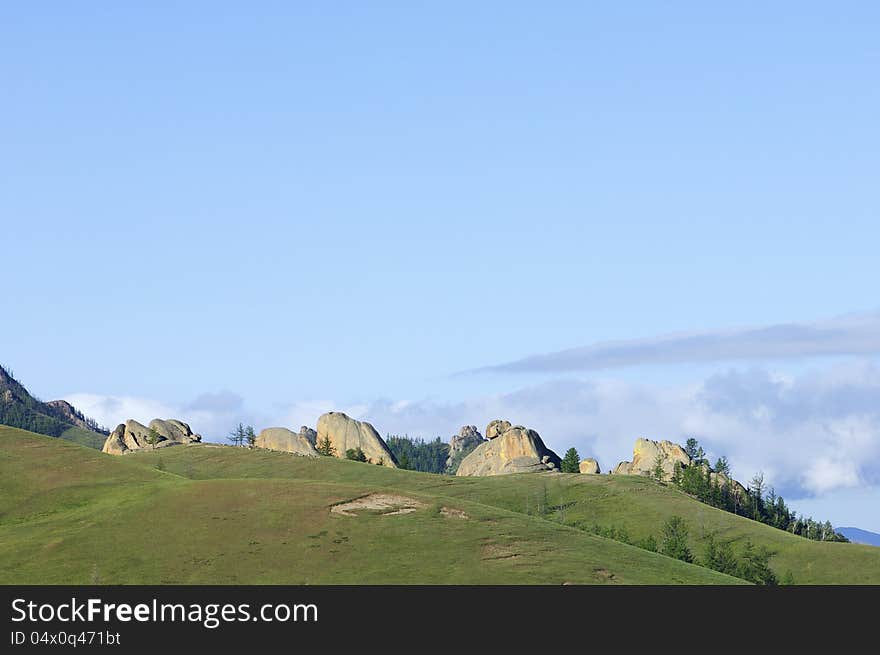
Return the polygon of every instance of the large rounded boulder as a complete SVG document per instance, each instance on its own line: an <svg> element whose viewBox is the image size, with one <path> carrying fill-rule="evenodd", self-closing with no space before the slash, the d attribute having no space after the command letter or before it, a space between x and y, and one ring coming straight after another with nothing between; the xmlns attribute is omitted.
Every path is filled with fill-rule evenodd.
<svg viewBox="0 0 880 655"><path fill-rule="evenodd" d="M152 449L201 442L201 436L193 433L189 425L181 421L173 419L154 419L147 427L132 419L117 426L115 430L108 436L102 449L104 453L120 455L147 449Z"/></svg>
<svg viewBox="0 0 880 655"><path fill-rule="evenodd" d="M459 476L490 476L529 472L558 471L561 461L557 454L546 447L536 431L522 426L512 426L507 421L494 421L487 426L486 435L493 435L491 439L481 444L462 460L456 473Z"/></svg>
<svg viewBox="0 0 880 655"><path fill-rule="evenodd" d="M593 458L586 458L579 463L579 472L582 474L600 474L601 472L599 464L597 460Z"/></svg>
<svg viewBox="0 0 880 655"><path fill-rule="evenodd" d="M353 419L341 412L329 412L319 418L317 424L317 447L320 452L325 442L329 441L330 446L335 456L344 459L347 451L360 448L370 463L377 464L392 468L397 468L397 462L385 442L371 424Z"/></svg>
<svg viewBox="0 0 880 655"><path fill-rule="evenodd" d="M258 448L289 453L302 456L313 457L319 456L314 444L315 434L309 427L303 426L298 434L286 428L280 427L272 427L262 430L255 440L254 446Z"/></svg>

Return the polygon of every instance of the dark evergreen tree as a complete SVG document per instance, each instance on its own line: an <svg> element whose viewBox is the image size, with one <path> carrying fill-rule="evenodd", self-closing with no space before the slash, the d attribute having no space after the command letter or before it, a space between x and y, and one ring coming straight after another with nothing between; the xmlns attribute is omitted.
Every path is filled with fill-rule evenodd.
<svg viewBox="0 0 880 655"><path fill-rule="evenodd" d="M449 445L445 443L438 437L431 441L414 438L389 435L386 438L386 443L397 461L400 468L432 473L445 473L447 460L449 456Z"/></svg>
<svg viewBox="0 0 880 655"><path fill-rule="evenodd" d="M326 456L335 456L336 452L335 448L332 444L329 437L325 435L323 439L318 442L316 449L321 455Z"/></svg>
<svg viewBox="0 0 880 655"><path fill-rule="evenodd" d="M367 462L367 458L361 447L357 447L353 449L348 449L346 452L346 459L359 462Z"/></svg>
<svg viewBox="0 0 880 655"><path fill-rule="evenodd" d="M662 539L660 552L667 556L687 562L693 562L693 556L688 546L689 530L686 523L682 517L676 515L669 518L663 526L662 533Z"/></svg>
<svg viewBox="0 0 880 655"><path fill-rule="evenodd" d="M566 452L561 462L560 469L562 473L579 473L579 469L580 459L577 451L574 447L570 447Z"/></svg>

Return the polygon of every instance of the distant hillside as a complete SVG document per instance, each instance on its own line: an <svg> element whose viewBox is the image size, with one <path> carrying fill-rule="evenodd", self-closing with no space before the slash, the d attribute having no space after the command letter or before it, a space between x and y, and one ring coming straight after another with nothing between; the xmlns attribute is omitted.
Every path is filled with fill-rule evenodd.
<svg viewBox="0 0 880 655"><path fill-rule="evenodd" d="M843 527L836 530L845 536L853 543L875 546L880 547L880 534L853 527Z"/></svg>
<svg viewBox="0 0 880 655"><path fill-rule="evenodd" d="M67 402L62 400L43 402L31 395L23 385L4 367L0 366L0 424L19 428L33 432L72 441L90 447L100 449L109 432L95 421L87 417Z"/></svg>

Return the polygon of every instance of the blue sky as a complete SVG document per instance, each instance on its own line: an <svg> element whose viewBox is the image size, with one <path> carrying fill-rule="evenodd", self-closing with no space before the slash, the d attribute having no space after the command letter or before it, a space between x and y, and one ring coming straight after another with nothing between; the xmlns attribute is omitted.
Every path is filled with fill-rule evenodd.
<svg viewBox="0 0 880 655"><path fill-rule="evenodd" d="M858 462L880 452L880 373L872 326L877 326L878 225L880 10L875 3L742 3L725 7L696 3L442 3L285 3L122 6L117 3L7 5L0 9L0 145L0 221L5 283L0 357L42 398L70 397L104 421L165 411L185 415L204 433L220 438L230 422L311 423L326 408L343 408L375 421L380 431L446 435L466 421L482 427L500 411L537 428L551 445L624 460L636 436L681 439L688 430L729 453L742 478L763 467L790 496L823 503L823 516L880 531L880 468ZM753 335L737 358L635 359L614 367L512 370L512 361L620 341L664 352L665 334ZM855 314L863 332L839 334L832 350L787 348L789 330L834 325ZM869 498L852 517L853 500L833 500L854 490Z"/></svg>

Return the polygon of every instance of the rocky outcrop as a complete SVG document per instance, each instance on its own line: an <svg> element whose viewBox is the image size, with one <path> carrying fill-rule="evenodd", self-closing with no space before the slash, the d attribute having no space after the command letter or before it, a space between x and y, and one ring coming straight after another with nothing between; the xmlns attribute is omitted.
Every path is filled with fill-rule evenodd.
<svg viewBox="0 0 880 655"><path fill-rule="evenodd" d="M461 428L458 434L452 437L449 444L449 455L446 464L447 468L453 466L455 459L463 453L467 453L486 441L474 425L469 425Z"/></svg>
<svg viewBox="0 0 880 655"><path fill-rule="evenodd" d="M320 456L315 447L316 432L304 425L298 434L284 427L272 427L262 430L255 440L254 446L258 448L295 454L301 456L316 457Z"/></svg>
<svg viewBox="0 0 880 655"><path fill-rule="evenodd" d="M481 444L462 461L456 473L459 476L489 476L528 472L558 471L561 461L557 454L546 447L536 431L520 426L512 426L506 421L493 421L487 428L486 433L495 435L489 440Z"/></svg>
<svg viewBox="0 0 880 655"><path fill-rule="evenodd" d="M378 464L392 468L397 468L397 462L386 444L372 425L366 422L357 421L340 412L331 412L321 416L317 423L317 446L319 451L326 438L329 442L336 457L345 458L347 450L361 448L369 463Z"/></svg>
<svg viewBox="0 0 880 655"><path fill-rule="evenodd" d="M748 490L739 482L723 473L714 471L709 468L709 477L711 483L716 485L720 488L726 488L732 493L742 499L748 498ZM704 470L708 467L704 464Z"/></svg>
<svg viewBox="0 0 880 655"><path fill-rule="evenodd" d="M705 461L695 461L691 459L680 445L665 440L658 442L645 439L637 439L634 448L633 460L620 462L611 474L624 474L653 476L655 467L658 462L658 456L663 472L663 480L667 482L672 481L677 464L683 469L692 466L698 466L702 471L702 475L708 475L711 483L716 484L721 488L726 488L735 495L743 499L748 496L748 491L741 483L723 473L714 471Z"/></svg>
<svg viewBox="0 0 880 655"><path fill-rule="evenodd" d="M489 423L486 429L486 438L490 440L499 437L512 427L510 421L500 420L494 420Z"/></svg>
<svg viewBox="0 0 880 655"><path fill-rule="evenodd" d="M82 429L91 431L100 432L95 421L91 421L85 417L82 413L65 400L56 400L45 403L47 407L51 409L52 415L59 419Z"/></svg>
<svg viewBox="0 0 880 655"><path fill-rule="evenodd" d="M312 446L316 446L317 442L317 432L313 429L308 426L303 425L300 429L299 434L304 438L311 443Z"/></svg>
<svg viewBox="0 0 880 655"><path fill-rule="evenodd" d="M659 442L641 438L636 440L633 452L633 460L619 463L611 473L616 474L652 475L658 460L664 472L664 479L670 480L674 473L676 463L688 467L692 461L681 446L665 439Z"/></svg>
<svg viewBox="0 0 880 655"><path fill-rule="evenodd" d="M193 433L189 425L180 421L171 419L167 420L155 419L145 426L134 420L130 420L123 424L118 425L108 437L104 444L102 451L109 454L120 455L140 450L166 447L201 442L201 436ZM156 443L150 444L151 435L154 431L156 436Z"/></svg>
<svg viewBox="0 0 880 655"><path fill-rule="evenodd" d="M582 474L600 474L601 470L599 464L597 460L593 458L586 458L580 462L579 467L579 472Z"/></svg>

